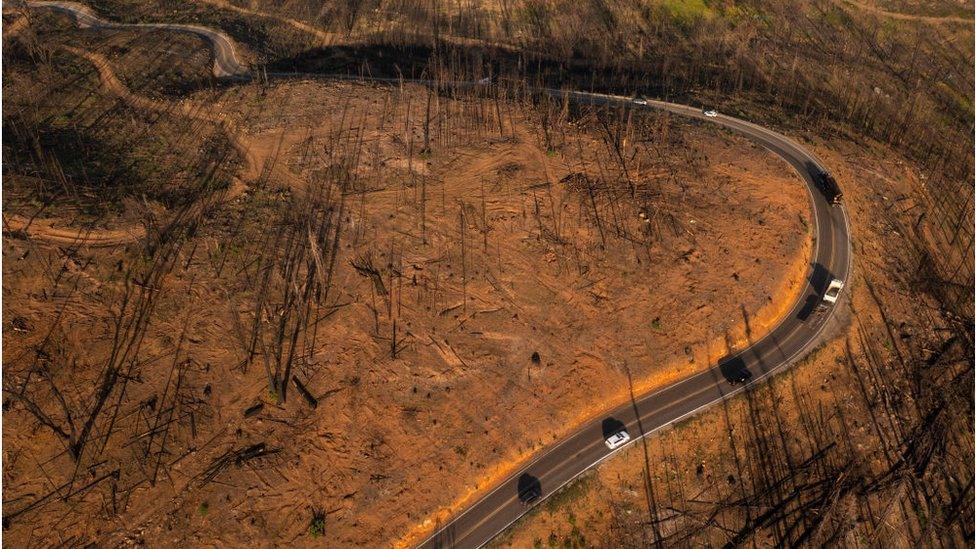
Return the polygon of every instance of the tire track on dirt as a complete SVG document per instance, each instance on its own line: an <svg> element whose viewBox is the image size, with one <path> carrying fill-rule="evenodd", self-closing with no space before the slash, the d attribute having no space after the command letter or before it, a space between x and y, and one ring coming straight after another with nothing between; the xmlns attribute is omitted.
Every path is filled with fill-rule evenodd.
<svg viewBox="0 0 976 549"><path fill-rule="evenodd" d="M876 6L870 5L854 0L843 0L843 2L857 9L869 12L882 17L899 20L923 22L932 24L951 23L965 24L972 25L976 20L970 18L966 18L955 16L930 16L910 14L898 12L892 12Z"/></svg>

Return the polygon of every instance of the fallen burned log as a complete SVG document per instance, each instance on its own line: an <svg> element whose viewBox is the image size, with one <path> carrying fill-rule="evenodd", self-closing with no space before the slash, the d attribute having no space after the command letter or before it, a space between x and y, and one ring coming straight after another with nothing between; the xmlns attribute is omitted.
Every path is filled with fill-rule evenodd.
<svg viewBox="0 0 976 549"><path fill-rule="evenodd" d="M244 410L244 417L247 418L254 416L258 413L264 408L264 404L260 402L253 405Z"/></svg>
<svg viewBox="0 0 976 549"><path fill-rule="evenodd" d="M297 376L293 376L292 379L293 382L299 392L313 410L317 407L317 400L307 389L300 381Z"/></svg>
<svg viewBox="0 0 976 549"><path fill-rule="evenodd" d="M281 448L268 448L264 442L260 442L246 447L235 450L230 450L214 460L200 475L201 481L201 486L213 481L228 465L233 464L239 467L249 461L257 458L275 454L279 452Z"/></svg>

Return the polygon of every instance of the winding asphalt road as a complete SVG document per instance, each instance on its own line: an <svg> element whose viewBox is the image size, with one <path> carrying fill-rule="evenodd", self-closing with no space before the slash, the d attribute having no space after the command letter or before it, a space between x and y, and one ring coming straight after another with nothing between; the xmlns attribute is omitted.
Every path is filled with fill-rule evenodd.
<svg viewBox="0 0 976 549"><path fill-rule="evenodd" d="M540 487L543 495L534 505L615 453L604 446L604 438L623 425L635 441L721 401L795 363L821 342L821 333L835 309L817 310L831 277L848 281L852 256L847 215L843 206L831 206L815 184L822 167L821 163L800 145L781 134L730 116L705 117L701 110L686 106L650 100L646 106L716 123L738 132L782 158L792 165L807 187L814 218L814 255L802 293L789 312L772 331L740 352L725 358L711 368L660 390L641 395L583 426L545 451L452 519L421 544L424 548L477 548L489 542L529 510L520 500L518 495L524 485ZM625 97L575 92L570 94L574 101L596 104L619 104L632 102ZM753 375L747 385L733 385L728 381L745 368ZM549 93L564 93L548 89Z"/></svg>
<svg viewBox="0 0 976 549"><path fill-rule="evenodd" d="M814 155L792 140L772 130L726 115L707 117L698 109L684 105L648 100L646 105L634 103L629 97L550 89L535 91L569 99L582 104L631 106L640 109L657 109L719 125L739 133L792 164L808 190L814 223L814 251L805 286L793 307L772 331L740 352L724 359L711 368L660 390L642 395L581 427L521 467L508 478L439 528L420 545L426 548L477 548L487 543L529 510L519 499L519 489L529 484L541 490L541 497L531 504L536 505L581 474L614 454L603 444L607 434L623 425L631 435L633 443L643 437L717 403L786 368L800 359L821 341L821 333L836 308L816 309L831 278L848 281L852 257L848 218L844 206L831 206L817 187L816 179L824 167ZM171 24L120 24L99 19L85 6L71 2L27 2L30 7L50 8L73 16L79 26L104 29L139 28L162 29L190 33L207 39L213 44L214 76L247 79L248 71L236 56L232 40L221 32L193 25ZM745 369L753 375L748 384L732 385L728 379ZM271 74L267 77L301 76L335 78L329 75ZM412 80L423 85L430 82Z"/></svg>

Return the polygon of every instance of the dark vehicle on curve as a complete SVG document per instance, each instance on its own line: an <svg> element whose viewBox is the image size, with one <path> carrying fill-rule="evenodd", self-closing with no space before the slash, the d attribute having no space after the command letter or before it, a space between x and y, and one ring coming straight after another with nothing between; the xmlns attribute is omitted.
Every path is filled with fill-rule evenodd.
<svg viewBox="0 0 976 549"><path fill-rule="evenodd" d="M719 368L721 373L728 383L735 385L746 383L751 379L752 375L741 356L736 356L725 359L719 361Z"/></svg>
<svg viewBox="0 0 976 549"><path fill-rule="evenodd" d="M826 198L832 205L837 205L841 203L842 193L836 181L829 173L823 171L819 174L817 183Z"/></svg>

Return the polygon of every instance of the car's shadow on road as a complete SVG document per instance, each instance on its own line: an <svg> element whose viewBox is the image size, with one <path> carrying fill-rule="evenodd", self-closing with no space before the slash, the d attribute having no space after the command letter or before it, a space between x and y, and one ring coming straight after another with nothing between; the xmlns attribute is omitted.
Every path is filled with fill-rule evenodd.
<svg viewBox="0 0 976 549"><path fill-rule="evenodd" d="M797 318L802 321L806 321L816 309L821 302L823 296L832 277L831 273L819 262L813 263L813 270L809 278L810 286L814 293L807 296L803 305L797 313Z"/></svg>
<svg viewBox="0 0 976 549"><path fill-rule="evenodd" d="M625 424L621 421L612 417L602 420L602 430L603 438L606 439L619 432L625 430Z"/></svg>

